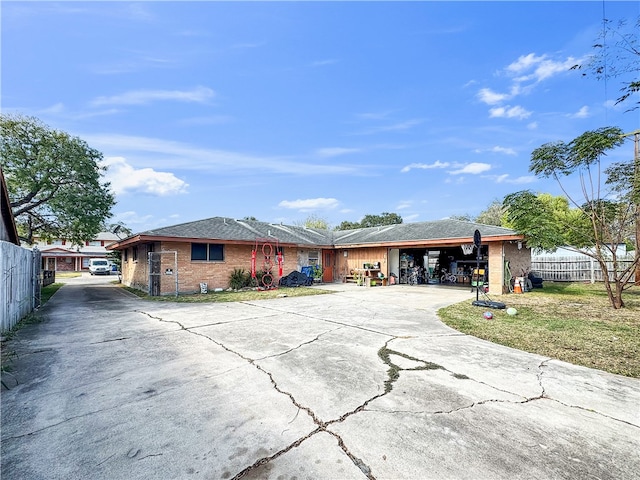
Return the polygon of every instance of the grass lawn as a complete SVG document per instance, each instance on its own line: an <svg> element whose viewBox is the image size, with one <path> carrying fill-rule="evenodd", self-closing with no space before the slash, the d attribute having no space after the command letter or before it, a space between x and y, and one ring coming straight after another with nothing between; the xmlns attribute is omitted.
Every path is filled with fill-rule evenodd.
<svg viewBox="0 0 640 480"><path fill-rule="evenodd" d="M162 296L149 296L144 292L121 285L121 287L141 298L152 301L188 303L207 303L228 302L249 301L276 298L285 296L291 297L317 295L321 295L335 292L305 287L281 287L271 290L254 290L228 291L218 292L210 291L205 294L201 294L181 295L177 297L172 295Z"/></svg>
<svg viewBox="0 0 640 480"><path fill-rule="evenodd" d="M545 282L544 288L521 294L512 294L494 298L517 310L517 315L508 315L506 311L473 306L468 300L439 310L438 314L444 323L461 332L496 343L571 363L631 377L640 378L640 288L635 287L622 294L626 307L618 310L611 308L603 284L559 283ZM494 319L486 320L482 315L488 309L494 314Z"/></svg>
<svg viewBox="0 0 640 480"><path fill-rule="evenodd" d="M56 272L56 278L74 278L82 276L82 272L77 272L73 271L75 272Z"/></svg>
<svg viewBox="0 0 640 480"><path fill-rule="evenodd" d="M55 294L57 290L63 286L63 283L54 283L41 288L41 304L42 306L47 303L48 300Z"/></svg>

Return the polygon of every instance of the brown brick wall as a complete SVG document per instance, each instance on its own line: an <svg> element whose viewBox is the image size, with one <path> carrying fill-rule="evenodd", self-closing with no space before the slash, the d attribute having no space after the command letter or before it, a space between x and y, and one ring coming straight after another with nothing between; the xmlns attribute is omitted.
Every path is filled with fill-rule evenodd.
<svg viewBox="0 0 640 480"><path fill-rule="evenodd" d="M175 259L176 255L172 252L177 252L178 269L177 273L179 293L194 293L200 291L200 283L206 283L209 290L220 288L227 289L229 285L229 278L235 268L244 269L248 274L251 270L251 252L255 246L249 245L224 245L224 261L219 262L199 261L191 261L191 243L175 242L163 242L154 245L154 252L168 252L161 255L161 295L170 295L175 293L176 285ZM122 280L124 284L144 291L148 290L148 274L147 248L141 244L138 248L138 261L134 262L129 248L128 261L122 261ZM284 247L284 253L283 276L294 270L298 270L297 259L297 249L293 247ZM273 283L277 285L280 278L275 249L271 258ZM265 270L266 266L264 256L259 247L256 264L257 271ZM165 274L168 270L172 271L171 275Z"/></svg>

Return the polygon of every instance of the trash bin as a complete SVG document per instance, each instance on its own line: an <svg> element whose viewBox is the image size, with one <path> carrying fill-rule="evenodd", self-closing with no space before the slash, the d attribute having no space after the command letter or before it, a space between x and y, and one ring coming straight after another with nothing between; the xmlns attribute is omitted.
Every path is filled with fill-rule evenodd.
<svg viewBox="0 0 640 480"><path fill-rule="evenodd" d="M208 293L208 287L207 283L200 283L200 292L201 294L205 294Z"/></svg>

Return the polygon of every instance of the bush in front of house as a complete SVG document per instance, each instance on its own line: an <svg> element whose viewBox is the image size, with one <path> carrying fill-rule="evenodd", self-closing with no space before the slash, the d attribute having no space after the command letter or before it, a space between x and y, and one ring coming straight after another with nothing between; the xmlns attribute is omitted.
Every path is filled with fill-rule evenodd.
<svg viewBox="0 0 640 480"><path fill-rule="evenodd" d="M267 273L261 270L256 272L256 279L252 278L251 273L239 268L235 268L231 274L229 280L229 288L233 290L241 290L247 288L254 288L257 286L262 286L262 280L264 275Z"/></svg>
<svg viewBox="0 0 640 480"><path fill-rule="evenodd" d="M243 269L238 268L234 268L233 272L230 274L229 283L229 288L236 290L240 290L251 285L252 277L251 279L251 274Z"/></svg>

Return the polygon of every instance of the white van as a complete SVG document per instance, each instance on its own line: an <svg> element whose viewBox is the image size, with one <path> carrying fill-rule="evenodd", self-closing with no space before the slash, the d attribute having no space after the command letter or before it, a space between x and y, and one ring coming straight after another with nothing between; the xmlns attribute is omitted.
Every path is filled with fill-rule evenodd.
<svg viewBox="0 0 640 480"><path fill-rule="evenodd" d="M91 258L89 261L89 271L91 275L110 275L111 267L110 263L107 259L101 258Z"/></svg>

